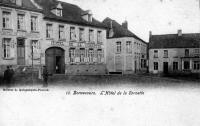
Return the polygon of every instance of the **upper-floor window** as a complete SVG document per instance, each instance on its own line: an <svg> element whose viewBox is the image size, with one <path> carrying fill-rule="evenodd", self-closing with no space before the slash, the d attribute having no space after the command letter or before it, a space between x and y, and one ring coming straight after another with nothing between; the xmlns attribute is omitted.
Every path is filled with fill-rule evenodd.
<svg viewBox="0 0 200 126"><path fill-rule="evenodd" d="M21 30L25 30L25 15L23 14L18 14L17 17L17 29Z"/></svg>
<svg viewBox="0 0 200 126"><path fill-rule="evenodd" d="M121 42L116 42L116 46L117 48L116 49L117 53L121 53L122 49L121 51Z"/></svg>
<svg viewBox="0 0 200 126"><path fill-rule="evenodd" d="M11 3L16 4L16 0L10 0Z"/></svg>
<svg viewBox="0 0 200 126"><path fill-rule="evenodd" d="M70 48L69 51L69 53L70 63L74 63L75 61L75 56L76 58L75 53L75 49L74 48Z"/></svg>
<svg viewBox="0 0 200 126"><path fill-rule="evenodd" d="M38 25L37 16L31 16L31 31L37 31L38 29Z"/></svg>
<svg viewBox="0 0 200 126"><path fill-rule="evenodd" d="M195 56L199 56L200 54L200 49L194 49L194 54Z"/></svg>
<svg viewBox="0 0 200 126"><path fill-rule="evenodd" d="M11 12L3 11L2 15L3 19L3 28L9 29L10 27L11 29Z"/></svg>
<svg viewBox="0 0 200 126"><path fill-rule="evenodd" d="M185 57L189 57L189 49L185 49Z"/></svg>
<svg viewBox="0 0 200 126"><path fill-rule="evenodd" d="M102 33L103 32L99 31L97 33L97 40L98 44L100 42L102 42Z"/></svg>
<svg viewBox="0 0 200 126"><path fill-rule="evenodd" d="M84 41L84 30L85 29L81 28L79 30L79 41Z"/></svg>
<svg viewBox="0 0 200 126"><path fill-rule="evenodd" d="M64 39L64 26L60 25L59 26L59 39Z"/></svg>
<svg viewBox="0 0 200 126"><path fill-rule="evenodd" d="M154 58L158 58L158 50L154 50Z"/></svg>
<svg viewBox="0 0 200 126"><path fill-rule="evenodd" d="M52 24L46 24L46 38L52 38L53 36L53 28Z"/></svg>
<svg viewBox="0 0 200 126"><path fill-rule="evenodd" d="M132 41L127 41L126 44L126 52L128 53L132 53L131 42Z"/></svg>
<svg viewBox="0 0 200 126"><path fill-rule="evenodd" d="M56 15L58 16L62 16L62 9L58 8L56 10Z"/></svg>
<svg viewBox="0 0 200 126"><path fill-rule="evenodd" d="M168 58L168 50L164 50L164 58Z"/></svg>
<svg viewBox="0 0 200 126"><path fill-rule="evenodd" d="M10 58L11 56L11 52L10 54L11 48L11 39L7 38L4 38L3 41L3 54L4 52L3 57L6 58Z"/></svg>
<svg viewBox="0 0 200 126"><path fill-rule="evenodd" d="M75 27L70 27L70 40L75 40L76 38Z"/></svg>
<svg viewBox="0 0 200 126"><path fill-rule="evenodd" d="M89 42L93 42L94 40L94 30L91 30L90 28L89 33Z"/></svg>

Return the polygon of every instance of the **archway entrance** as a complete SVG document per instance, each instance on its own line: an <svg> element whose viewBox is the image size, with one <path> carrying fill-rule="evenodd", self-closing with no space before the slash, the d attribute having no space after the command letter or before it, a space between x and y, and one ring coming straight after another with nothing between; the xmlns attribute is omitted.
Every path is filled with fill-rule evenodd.
<svg viewBox="0 0 200 126"><path fill-rule="evenodd" d="M56 47L52 47L52 48L47 49L45 53L45 60L48 72L51 74L64 74L65 72L65 58L64 60L65 55L65 51L61 48Z"/></svg>

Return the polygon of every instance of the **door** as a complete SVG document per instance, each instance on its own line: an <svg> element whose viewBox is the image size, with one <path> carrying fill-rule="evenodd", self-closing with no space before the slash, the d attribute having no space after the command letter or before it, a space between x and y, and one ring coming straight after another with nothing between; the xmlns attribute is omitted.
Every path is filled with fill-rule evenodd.
<svg viewBox="0 0 200 126"><path fill-rule="evenodd" d="M121 56L116 56L115 59L115 66L116 72L122 72L122 60Z"/></svg>
<svg viewBox="0 0 200 126"><path fill-rule="evenodd" d="M168 62L164 62L163 65L164 74L168 74Z"/></svg>
<svg viewBox="0 0 200 126"><path fill-rule="evenodd" d="M25 40L20 38L21 39L17 39L17 64L20 65L25 65Z"/></svg>
<svg viewBox="0 0 200 126"><path fill-rule="evenodd" d="M55 48L50 48L46 50L46 63L47 69L50 74L64 74L65 72L65 65L64 54L64 50L60 48L54 47Z"/></svg>

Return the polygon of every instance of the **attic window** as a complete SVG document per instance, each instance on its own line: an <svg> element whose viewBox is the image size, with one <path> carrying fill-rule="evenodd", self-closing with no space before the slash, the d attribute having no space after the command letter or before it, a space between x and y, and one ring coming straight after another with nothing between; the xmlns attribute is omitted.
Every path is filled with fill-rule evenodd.
<svg viewBox="0 0 200 126"><path fill-rule="evenodd" d="M58 8L56 10L56 15L61 17L62 15L62 9Z"/></svg>

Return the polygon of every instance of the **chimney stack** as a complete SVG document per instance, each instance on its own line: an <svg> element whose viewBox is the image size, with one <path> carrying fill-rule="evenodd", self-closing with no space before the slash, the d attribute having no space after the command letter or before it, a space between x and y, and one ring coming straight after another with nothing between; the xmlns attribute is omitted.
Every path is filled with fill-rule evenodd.
<svg viewBox="0 0 200 126"><path fill-rule="evenodd" d="M182 30L180 28L178 31L178 36L182 36Z"/></svg>
<svg viewBox="0 0 200 126"><path fill-rule="evenodd" d="M125 21L122 23L122 27L126 29L128 29L128 23L129 22Z"/></svg>
<svg viewBox="0 0 200 126"><path fill-rule="evenodd" d="M149 35L151 38L152 34L152 31L149 31Z"/></svg>

